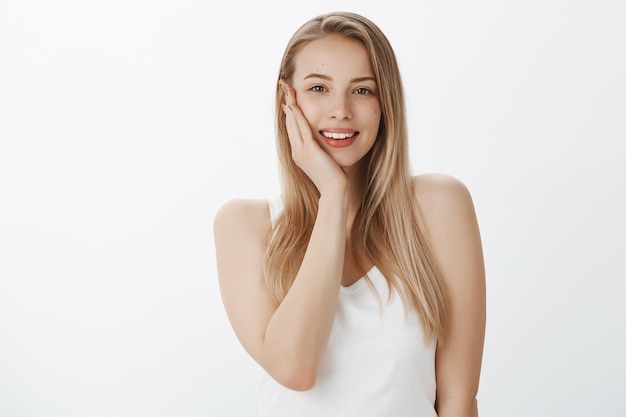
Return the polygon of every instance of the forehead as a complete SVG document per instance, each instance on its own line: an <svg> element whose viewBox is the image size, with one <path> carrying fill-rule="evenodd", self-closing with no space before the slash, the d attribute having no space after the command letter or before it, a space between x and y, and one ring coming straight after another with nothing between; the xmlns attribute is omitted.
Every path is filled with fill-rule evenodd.
<svg viewBox="0 0 626 417"><path fill-rule="evenodd" d="M373 72L369 55L365 47L360 41L339 35L328 35L323 37L309 42L302 47L297 53L295 57L295 67L294 78L297 80L311 73L316 73L328 75L333 77L347 76L352 78L357 77L373 76Z"/></svg>

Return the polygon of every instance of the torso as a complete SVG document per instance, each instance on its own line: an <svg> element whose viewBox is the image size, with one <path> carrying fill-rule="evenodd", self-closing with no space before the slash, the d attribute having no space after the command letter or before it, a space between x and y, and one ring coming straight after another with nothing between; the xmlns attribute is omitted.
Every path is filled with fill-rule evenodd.
<svg viewBox="0 0 626 417"><path fill-rule="evenodd" d="M372 267L370 259L364 259L365 271L358 269L352 257L352 246L347 241L338 306L326 352L319 366L316 384L311 390L300 392L287 389L275 381L261 368L258 388L261 416L270 417L335 415L345 417L378 417L382 415L436 417L434 405L436 388L435 377L435 342L426 343L420 320L415 310L406 315L398 293L387 285L387 280L376 267ZM278 215L281 205L274 200L270 205L271 219Z"/></svg>
<svg viewBox="0 0 626 417"><path fill-rule="evenodd" d="M434 405L436 384L435 365L436 342L425 344L420 320L416 313L411 310L408 323L402 305L395 290L386 285L387 280L376 268L372 268L375 286L379 289L382 297L376 298L363 278L363 270L357 268L351 256L351 247L347 241L341 284L339 305L327 351L321 365L317 384L312 390L304 392L291 391L283 387L263 371L260 389L263 415L271 416L304 415L309 416L328 415L328 410L336 411L340 408L353 407L353 413L345 412L342 416L372 416L389 415L388 411L397 408L396 416L413 415L436 416ZM441 191L449 188L447 179L428 176L413 179L413 188L422 209L426 230L432 225L435 232L446 226L441 208L447 200L442 200ZM262 234L271 221L266 201L257 200L249 204L249 212L244 216L249 224ZM387 290L393 291L391 301L382 305L377 302L387 300ZM364 266L369 272L372 260L364 259ZM366 390L355 392L357 387L365 386ZM377 413L376 405L387 411ZM352 394L346 397L346 389Z"/></svg>

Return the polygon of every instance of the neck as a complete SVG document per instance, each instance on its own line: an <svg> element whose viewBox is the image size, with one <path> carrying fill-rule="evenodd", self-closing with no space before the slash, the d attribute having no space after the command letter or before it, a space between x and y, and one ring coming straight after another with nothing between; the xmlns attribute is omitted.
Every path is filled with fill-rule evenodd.
<svg viewBox="0 0 626 417"><path fill-rule="evenodd" d="M352 167L344 168L344 171L348 177L349 181L348 222L348 228L350 228L353 220L361 204L362 198L365 191L363 183L363 177L365 174L365 164L357 164Z"/></svg>

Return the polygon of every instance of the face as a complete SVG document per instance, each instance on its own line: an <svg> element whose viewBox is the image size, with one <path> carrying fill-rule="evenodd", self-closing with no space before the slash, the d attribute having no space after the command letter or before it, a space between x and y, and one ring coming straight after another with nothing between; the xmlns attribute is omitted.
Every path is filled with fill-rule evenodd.
<svg viewBox="0 0 626 417"><path fill-rule="evenodd" d="M295 56L295 70L291 84L296 92L297 103L310 125L314 136L322 148L344 169L355 167L373 146L378 133L381 117L378 89L367 51L360 42L338 35L330 35L307 43Z"/></svg>

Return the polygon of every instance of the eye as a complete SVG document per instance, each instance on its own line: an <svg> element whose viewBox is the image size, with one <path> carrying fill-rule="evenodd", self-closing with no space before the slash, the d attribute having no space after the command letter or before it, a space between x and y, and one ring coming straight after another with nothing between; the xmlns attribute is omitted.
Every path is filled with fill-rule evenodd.
<svg viewBox="0 0 626 417"><path fill-rule="evenodd" d="M326 90L324 86L320 85L315 85L311 87L310 86L309 91L310 91L318 93L325 92Z"/></svg>
<svg viewBox="0 0 626 417"><path fill-rule="evenodd" d="M372 90L369 89L364 87L360 87L355 90L355 94L360 95L369 95L373 94Z"/></svg>

